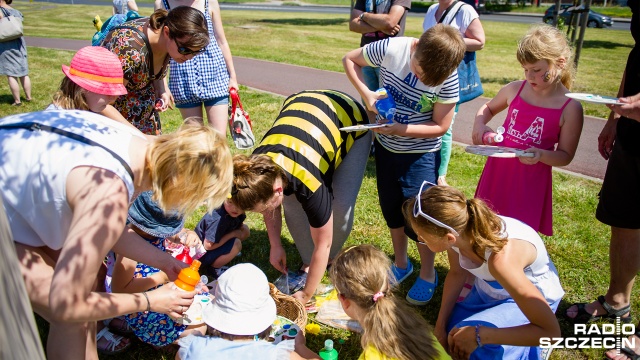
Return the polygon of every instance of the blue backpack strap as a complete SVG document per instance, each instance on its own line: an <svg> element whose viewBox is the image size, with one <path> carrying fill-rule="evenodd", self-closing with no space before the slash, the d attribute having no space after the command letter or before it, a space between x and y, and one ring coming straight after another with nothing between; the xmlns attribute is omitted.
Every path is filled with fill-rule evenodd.
<svg viewBox="0 0 640 360"><path fill-rule="evenodd" d="M112 150L99 143L84 137L84 136L61 129L36 122L26 122L22 123L0 125L0 130L7 129L7 130L14 129L25 129L31 131L36 131L40 130L55 133L92 146L100 147L109 153L120 162L130 176L133 182L134 178L134 174L128 163L119 155Z"/></svg>

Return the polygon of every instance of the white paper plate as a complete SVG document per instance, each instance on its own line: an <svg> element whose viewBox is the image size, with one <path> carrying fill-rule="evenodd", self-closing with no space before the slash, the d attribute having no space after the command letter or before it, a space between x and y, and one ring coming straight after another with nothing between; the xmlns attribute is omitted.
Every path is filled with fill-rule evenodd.
<svg viewBox="0 0 640 360"><path fill-rule="evenodd" d="M499 146L483 145L470 145L465 148L466 152L474 154L483 156L500 157L504 158L525 157L533 157L536 155L533 153L528 153L523 150L512 148Z"/></svg>
<svg viewBox="0 0 640 360"><path fill-rule="evenodd" d="M580 101L582 101L599 104L623 105L620 101L619 103L618 98L606 96L584 93L568 93L564 95L566 96Z"/></svg>
<svg viewBox="0 0 640 360"><path fill-rule="evenodd" d="M346 127L340 128L339 130L348 132L353 131L360 131L389 126L393 125L391 124L360 124L362 125L357 125Z"/></svg>

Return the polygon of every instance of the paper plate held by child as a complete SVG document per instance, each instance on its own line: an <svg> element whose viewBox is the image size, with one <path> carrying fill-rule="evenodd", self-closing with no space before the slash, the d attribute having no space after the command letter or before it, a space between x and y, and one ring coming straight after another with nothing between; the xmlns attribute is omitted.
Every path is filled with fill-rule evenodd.
<svg viewBox="0 0 640 360"><path fill-rule="evenodd" d="M598 104L621 105L624 103L619 102L618 98L585 93L568 93L564 96L571 98L581 101Z"/></svg>
<svg viewBox="0 0 640 360"><path fill-rule="evenodd" d="M524 150L506 147L499 146L483 145L470 145L465 148L466 152L473 154L485 156L506 158L523 157L534 157L536 154L525 152Z"/></svg>

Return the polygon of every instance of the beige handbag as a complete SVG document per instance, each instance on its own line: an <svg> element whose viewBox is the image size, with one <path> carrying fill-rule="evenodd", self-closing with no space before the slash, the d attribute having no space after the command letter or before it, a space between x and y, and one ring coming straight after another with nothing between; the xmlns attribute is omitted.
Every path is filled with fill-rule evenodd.
<svg viewBox="0 0 640 360"><path fill-rule="evenodd" d="M4 42L14 40L23 36L23 28L22 19L18 17L12 15L4 8L0 7L3 16L0 20L0 42Z"/></svg>

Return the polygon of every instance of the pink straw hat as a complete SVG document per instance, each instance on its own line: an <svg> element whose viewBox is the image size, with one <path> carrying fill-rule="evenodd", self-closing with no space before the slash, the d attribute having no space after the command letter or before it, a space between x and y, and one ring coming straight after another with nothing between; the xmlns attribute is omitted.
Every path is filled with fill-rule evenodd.
<svg viewBox="0 0 640 360"><path fill-rule="evenodd" d="M79 86L94 93L105 95L123 95L127 94L127 90L123 84L123 72L121 63L117 55L103 47L91 46L87 46L79 50L72 59L70 66L62 65L62 70L69 79Z"/></svg>

